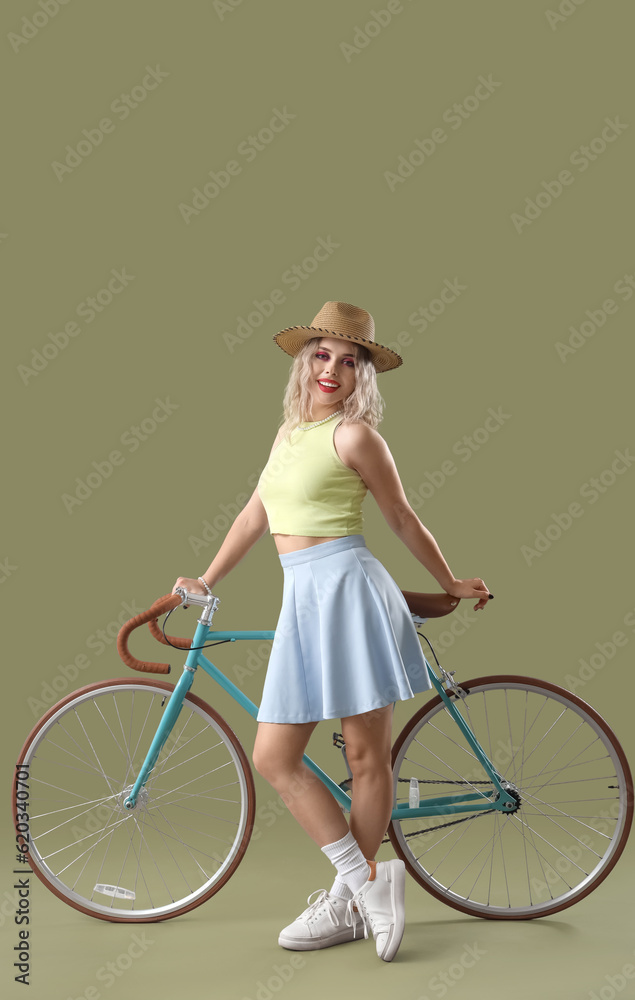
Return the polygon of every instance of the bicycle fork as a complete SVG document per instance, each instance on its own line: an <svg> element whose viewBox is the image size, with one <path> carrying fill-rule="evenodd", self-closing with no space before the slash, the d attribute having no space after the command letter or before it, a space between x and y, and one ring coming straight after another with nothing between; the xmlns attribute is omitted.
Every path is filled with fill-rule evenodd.
<svg viewBox="0 0 635 1000"><path fill-rule="evenodd" d="M169 698L167 706L159 724L143 764L135 781L123 804L126 809L131 810L135 808L140 790L144 787L154 767L162 749L172 730L181 711L184 700L192 685L198 662L198 651L195 647L203 646L208 635L210 626L205 620L205 613L203 613L197 627L192 643L192 647L188 653L183 670L183 674L175 686Z"/></svg>

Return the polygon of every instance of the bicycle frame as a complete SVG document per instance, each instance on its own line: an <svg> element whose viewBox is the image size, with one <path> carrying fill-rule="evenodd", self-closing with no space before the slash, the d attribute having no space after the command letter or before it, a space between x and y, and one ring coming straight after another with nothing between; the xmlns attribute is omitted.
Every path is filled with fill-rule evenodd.
<svg viewBox="0 0 635 1000"><path fill-rule="evenodd" d="M494 809L505 813L518 805L507 790L505 781L493 765L476 739L472 731L445 690L434 670L428 665L430 679L453 719L494 786L489 795L479 791L460 793L432 798L423 805L412 807L406 803L397 804L392 811L391 820L396 820ZM129 809L135 808L139 791L146 783L162 749L178 717L185 697L192 685L196 669L200 667L247 712L256 720L259 708L198 649L192 648L187 655L182 675L174 688L138 776L124 804ZM265 640L274 638L275 631L213 631L202 615L191 643L192 647L204 646L207 641ZM351 810L351 797L305 753L302 760L319 778L345 810Z"/></svg>

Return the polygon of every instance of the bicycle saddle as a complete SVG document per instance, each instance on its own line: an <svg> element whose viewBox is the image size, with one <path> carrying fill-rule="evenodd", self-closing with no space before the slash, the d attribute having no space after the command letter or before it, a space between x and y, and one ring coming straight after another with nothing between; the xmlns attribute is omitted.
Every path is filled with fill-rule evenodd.
<svg viewBox="0 0 635 1000"><path fill-rule="evenodd" d="M459 599L444 592L438 593L422 593L406 591L401 591L411 613L423 618L436 618L444 616L454 611L459 603Z"/></svg>

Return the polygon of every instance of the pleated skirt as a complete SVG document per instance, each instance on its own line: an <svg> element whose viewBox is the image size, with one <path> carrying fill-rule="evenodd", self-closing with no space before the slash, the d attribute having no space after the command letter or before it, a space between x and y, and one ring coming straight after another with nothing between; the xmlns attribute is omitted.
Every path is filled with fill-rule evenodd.
<svg viewBox="0 0 635 1000"><path fill-rule="evenodd" d="M282 605L275 632L257 720L274 723L300 723L358 715L401 700L407 700L431 687L427 663L406 602L399 587L378 559L366 547L364 536L357 533L279 556L284 575Z"/></svg>

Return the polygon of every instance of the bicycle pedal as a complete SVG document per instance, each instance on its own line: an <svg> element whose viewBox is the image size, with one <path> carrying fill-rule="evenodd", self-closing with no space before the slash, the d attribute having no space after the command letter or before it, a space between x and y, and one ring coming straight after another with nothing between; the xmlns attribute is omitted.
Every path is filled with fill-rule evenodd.
<svg viewBox="0 0 635 1000"><path fill-rule="evenodd" d="M333 732L333 746L339 749L345 747L345 742L341 733Z"/></svg>

